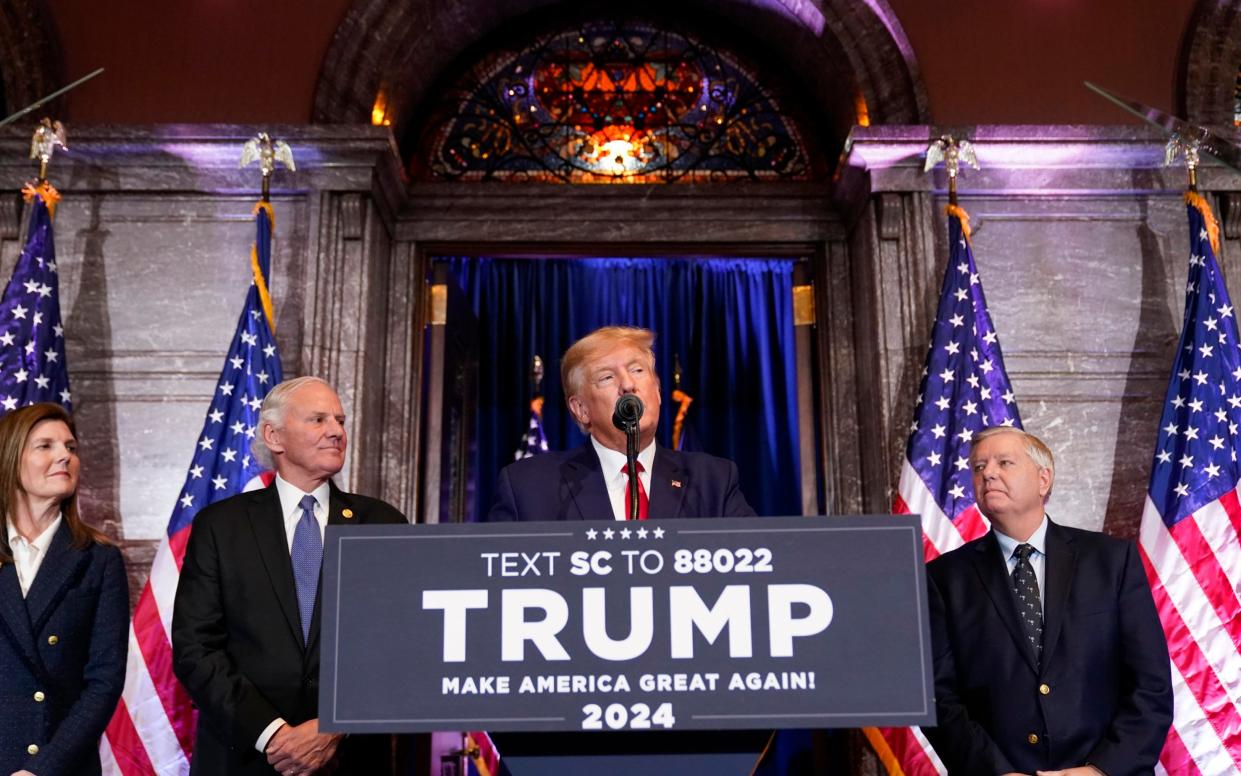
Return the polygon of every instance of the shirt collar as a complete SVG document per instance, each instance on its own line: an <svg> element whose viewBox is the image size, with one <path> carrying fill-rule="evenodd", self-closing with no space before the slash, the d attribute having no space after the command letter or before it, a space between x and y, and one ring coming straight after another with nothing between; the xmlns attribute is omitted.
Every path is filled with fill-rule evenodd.
<svg viewBox="0 0 1241 776"><path fill-rule="evenodd" d="M1028 544L1036 551L1045 556L1046 536L1049 520L1045 513L1039 526L1031 536L1024 542L1020 542L1005 534L993 525L993 529L1005 560L1011 559L1016 548L1020 543Z"/></svg>
<svg viewBox="0 0 1241 776"><path fill-rule="evenodd" d="M592 436L591 441L600 461L605 481L609 481L621 476L620 471L627 463L627 458L625 454L604 446ZM638 455L637 459L645 473L649 474L652 470L656 446L653 439Z"/></svg>
<svg viewBox="0 0 1241 776"><path fill-rule="evenodd" d="M275 475L275 483L281 506L282 514L287 517L300 508L301 499L307 494L284 479L279 474ZM330 494L330 482L326 481L309 494L314 497L323 514L327 514Z"/></svg>
<svg viewBox="0 0 1241 776"><path fill-rule="evenodd" d="M46 553L63 519L63 513L59 513L56 519L37 537L31 542L27 542L16 529L12 521L7 521L8 539L10 547L19 542L38 552L39 556Z"/></svg>

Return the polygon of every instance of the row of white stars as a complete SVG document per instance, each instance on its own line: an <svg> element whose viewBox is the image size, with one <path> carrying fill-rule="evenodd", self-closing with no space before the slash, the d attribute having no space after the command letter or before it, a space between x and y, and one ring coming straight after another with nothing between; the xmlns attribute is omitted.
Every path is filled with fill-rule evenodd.
<svg viewBox="0 0 1241 776"><path fill-rule="evenodd" d="M53 288L32 279L25 282L24 287L27 294L36 294L42 298L46 298L50 296Z"/></svg>
<svg viewBox="0 0 1241 776"><path fill-rule="evenodd" d="M215 490L222 490L227 487L228 479L222 476L217 476L211 480ZM183 507L187 509L193 507L193 494L186 491L180 501ZM204 471L204 466L195 464L190 470L191 477L195 479L202 478ZM232 462L236 455L236 451L230 449L221 454L227 461ZM249 468L251 457L248 455L242 458L241 465L243 470Z"/></svg>
<svg viewBox="0 0 1241 776"><path fill-rule="evenodd" d="M18 405L18 400L9 394L0 399L0 404L7 412L16 409ZM67 388L59 393L61 404L68 404L71 400L71 393ZM39 383L39 387L45 389L48 387L47 383L47 378L37 378L35 382Z"/></svg>
<svg viewBox="0 0 1241 776"><path fill-rule="evenodd" d="M244 433L248 438L253 439L255 435L256 427L247 425L238 420L233 423L231 427L234 434L240 434ZM213 424L222 423L224 413L218 409L214 409L208 416ZM209 449L209 446L202 449Z"/></svg>
<svg viewBox="0 0 1241 776"><path fill-rule="evenodd" d="M665 530L659 527L649 530L643 526L631 531L628 527L615 531L611 528L607 528L601 532L593 528L586 531L586 539L593 541L601 534L605 540L610 540L619 535L621 539L628 539L635 534L638 539L645 539L649 534L658 539L662 539L665 534Z"/></svg>
<svg viewBox="0 0 1241 776"><path fill-rule="evenodd" d="M7 332L0 336L0 342L6 345L12 345L14 341L12 333ZM32 321L33 327L38 327L43 321L43 313L36 311ZM58 323L53 325L54 336L59 337L63 336L63 327ZM15 317L24 318L27 311L20 307L14 309ZM21 310L21 315L16 315L18 310Z"/></svg>
<svg viewBox="0 0 1241 776"><path fill-rule="evenodd" d="M12 346L15 341L14 333L6 332L0 335L0 345L8 346ZM36 346L35 340L29 340L25 346L25 350L27 354L32 354ZM44 353L51 362L57 360L56 351L50 349ZM59 338L63 333L63 327L57 324L54 328L55 336Z"/></svg>

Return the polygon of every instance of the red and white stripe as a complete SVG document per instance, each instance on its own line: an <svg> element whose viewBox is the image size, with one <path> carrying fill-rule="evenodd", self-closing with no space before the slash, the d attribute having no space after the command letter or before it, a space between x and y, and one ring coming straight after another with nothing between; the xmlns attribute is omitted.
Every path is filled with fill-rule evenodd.
<svg viewBox="0 0 1241 776"><path fill-rule="evenodd" d="M985 534L989 528L989 522L977 509L976 505L972 505L953 520L946 515L925 483L911 464L905 459L902 468L897 495L894 500L893 511L898 514L921 514L923 532L925 561L929 562L939 556Z"/></svg>
<svg viewBox="0 0 1241 776"><path fill-rule="evenodd" d="M177 586L191 527L187 526L159 543L148 580L134 612L130 628L126 678L121 700L101 742L100 751L105 776L183 776L188 773L195 735L196 713L189 697L176 678L173 669L171 641L171 623ZM249 480L243 490L248 491L268 486L274 477L270 471Z"/></svg>
<svg viewBox="0 0 1241 776"><path fill-rule="evenodd" d="M1241 502L1235 489L1169 528L1153 502L1148 498L1141 523L1139 541L1142 557L1168 643L1171 658L1174 695L1174 721L1160 761L1168 774L1202 774L1206 776L1241 773L1241 561Z"/></svg>
<svg viewBox="0 0 1241 776"><path fill-rule="evenodd" d="M920 514L922 523L924 544L924 559L928 563L935 558L983 535L989 530L989 522L973 504L953 521L945 514L924 482L912 465L906 460L903 464L897 494L894 500L893 511L899 514ZM947 770L919 728L878 728L890 751L889 773L894 773L893 766L906 776L946 776Z"/></svg>
<svg viewBox="0 0 1241 776"><path fill-rule="evenodd" d="M107 729L101 751L105 774L125 776L158 776L188 774L194 736L195 714L191 701L174 675L170 634L173 603L189 530L188 526L170 539L161 540L131 623L126 678L121 701Z"/></svg>

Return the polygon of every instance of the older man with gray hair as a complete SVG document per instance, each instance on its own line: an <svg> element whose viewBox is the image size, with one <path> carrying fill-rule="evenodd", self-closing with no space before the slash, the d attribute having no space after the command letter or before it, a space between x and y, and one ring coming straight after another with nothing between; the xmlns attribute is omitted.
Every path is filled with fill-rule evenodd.
<svg viewBox="0 0 1241 776"><path fill-rule="evenodd" d="M1136 545L1099 533L1058 525L1044 511L1055 479L1054 459L1048 446L1032 434L1011 427L992 427L975 434L969 459L977 507L991 522L991 532L929 563L927 572L935 671L938 726L924 731L951 774L1039 774L1043 776L1122 776L1153 773L1172 718L1172 694L1167 647Z"/></svg>
<svg viewBox="0 0 1241 776"><path fill-rule="evenodd" d="M317 377L299 377L274 386L262 404L254 453L269 459L277 475L266 489L240 494L205 508L194 521L177 591L172 626L175 672L200 711L191 774L226 774L240 776L310 774L384 774L392 772L390 739L379 736L342 736L318 732L320 581L324 526L407 522L399 511L383 501L341 491L331 480L343 467L347 442L344 411L333 387Z"/></svg>

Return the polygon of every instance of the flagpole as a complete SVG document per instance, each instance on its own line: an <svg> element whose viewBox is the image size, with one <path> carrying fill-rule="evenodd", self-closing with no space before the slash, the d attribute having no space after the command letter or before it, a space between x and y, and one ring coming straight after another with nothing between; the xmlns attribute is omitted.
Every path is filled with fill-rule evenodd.
<svg viewBox="0 0 1241 776"><path fill-rule="evenodd" d="M949 255L915 409L893 509L894 513L922 515L924 557L928 561L984 534L989 526L977 506L968 469L968 451L974 433L987 426L1008 425L1021 428L1021 421L969 239L968 216L958 203L956 184L962 162L979 169L972 143L944 134L928 146L924 173L943 162L949 178L947 217ZM871 728L863 731L889 775L943 776L947 769L919 728ZM959 427L960 433L947 433Z"/></svg>
<svg viewBox="0 0 1241 776"><path fill-rule="evenodd" d="M973 144L967 140L957 140L949 133L936 139L928 146L924 168L924 172L929 172L942 161L948 176L948 184L949 206L958 207L957 188L957 179L961 163L966 163L975 169L979 169Z"/></svg>
<svg viewBox="0 0 1241 776"><path fill-rule="evenodd" d="M1237 773L1241 704L1237 704L1239 682L1233 669L1241 647L1241 637L1228 610L1236 605L1235 591L1241 588L1239 544L1241 527L1233 516L1241 475L1236 453L1241 447L1236 409L1241 408L1241 357L1235 313L1219 262L1219 226L1206 199L1197 189L1196 169L1202 144L1175 132L1166 146L1165 167L1183 153L1189 177L1185 198L1188 218L1189 258L1183 327L1173 357L1138 536L1143 565L1166 636L1176 699L1171 727L1159 760L1167 772ZM1186 580L1219 580L1213 584L1180 584Z"/></svg>
<svg viewBox="0 0 1241 776"><path fill-rule="evenodd" d="M261 201L255 206L255 241L249 250L254 282L249 285L214 389L210 395L200 434L166 529L157 546L151 572L132 619L124 691L99 747L105 776L186 776L193 757L197 711L173 672L170 635L165 628L167 612L160 612L159 603L173 600L193 521L202 508L247 490L269 485L275 474L251 454L251 443L259 432L259 413L265 396L284 376L276 340L269 287L272 220L270 202ZM247 142L243 155L243 167L252 151L260 162L264 149L255 139ZM268 137L271 169L278 158Z"/></svg>

